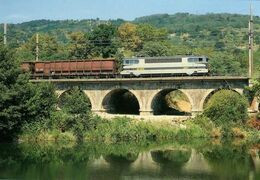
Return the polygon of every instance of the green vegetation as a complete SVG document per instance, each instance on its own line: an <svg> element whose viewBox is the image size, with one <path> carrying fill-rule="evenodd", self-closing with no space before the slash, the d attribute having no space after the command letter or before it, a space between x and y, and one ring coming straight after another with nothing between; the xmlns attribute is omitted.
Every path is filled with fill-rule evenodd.
<svg viewBox="0 0 260 180"><path fill-rule="evenodd" d="M101 57L116 57L119 62L119 70L122 57L143 56L152 56L195 55L206 55L211 59L210 63L211 73L214 75L247 75L248 51L247 52L248 36L248 23L249 17L244 15L230 14L217 14L195 15L184 13L179 13L174 15L162 14L138 18L131 22L126 22L120 19L116 20L103 21L98 19L75 21L71 20L61 21L57 21L41 20L9 25L9 34L13 35L8 37L8 46L16 51L16 57L21 61L35 59L35 34L40 32L40 54L39 56L41 60L78 59ZM254 55L255 61L255 70L254 77L260 77L260 53L259 49L260 39L260 18L255 16L255 51ZM0 36L3 31L0 25Z"/></svg>
<svg viewBox="0 0 260 180"><path fill-rule="evenodd" d="M55 98L54 87L50 84L46 83L37 85L29 83L29 79L26 74L22 74L20 68L16 62L12 52L8 50L0 45L0 87L1 91L0 96L0 134L1 138L0 141L4 141L10 139L15 138L20 131L21 127L25 124L29 123L33 121L42 121L50 117L50 114L54 109L56 101Z"/></svg>
<svg viewBox="0 0 260 180"><path fill-rule="evenodd" d="M227 124L229 125L232 123L244 123L248 117L247 113L247 109L248 105L246 98L239 94L230 90L221 90L217 92L210 98L210 99L206 106L206 110L205 108L204 114L208 117L214 122L219 125Z"/></svg>
<svg viewBox="0 0 260 180"><path fill-rule="evenodd" d="M0 98L0 132L1 140L15 139L19 135L20 140L31 141L51 140L56 141L64 140L69 141L82 140L107 142L112 143L130 141L143 141L150 140L154 141L178 139L191 139L201 137L205 138L225 136L252 137L258 134L245 123L247 118L246 100L240 95L226 91L216 93L208 103L204 116L199 116L192 120L182 124L164 123L160 125L146 122L139 122L126 118L117 118L111 121L94 116L90 111L91 104L82 91L77 88L62 95L59 102L55 95L53 86L47 83L35 85L29 82L29 76L20 72L19 62L34 59L35 53L35 33L40 32L40 60L79 59L99 57L116 57L120 68L122 58L126 56L167 56L183 54L206 55L210 57L211 70L212 74L223 75L246 75L247 53L246 47L247 41L246 33L248 17L240 15L220 14L197 15L183 14L175 15L161 15L139 18L132 22L125 22L121 20L105 22L100 20L80 21L35 21L9 26L9 33L13 33L13 37L8 37L9 42L7 47L0 47L0 87L1 91ZM177 92L171 95L178 98L171 102L170 106L182 112L189 112L188 99ZM250 97L259 95L259 81L249 91ZM255 60L256 69L260 69L259 54L259 45L256 45ZM255 21L256 34L259 33L259 20L258 16ZM176 104L177 99L183 99L182 104ZM122 106L122 110L131 109L127 106ZM62 110L57 111L57 103ZM255 77L260 76L256 70Z"/></svg>

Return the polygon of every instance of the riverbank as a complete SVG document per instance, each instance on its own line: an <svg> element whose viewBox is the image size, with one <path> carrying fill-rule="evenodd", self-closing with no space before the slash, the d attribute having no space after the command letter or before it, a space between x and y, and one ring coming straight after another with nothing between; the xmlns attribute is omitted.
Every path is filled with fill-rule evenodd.
<svg viewBox="0 0 260 180"><path fill-rule="evenodd" d="M250 141L253 140L260 139L260 132L252 126L253 122L252 120L245 124L239 124L237 123L229 124L229 127L216 125L211 120L206 117L201 115L183 122L175 123L177 122L162 122L164 121L157 122L136 120L124 117L120 117L108 120L109 119L103 119L97 116L85 117L86 119L79 119L82 117L78 117L77 124L72 127L74 128L65 128L66 124L64 121L60 121L58 125L54 123L53 119L46 123L33 123L26 126L18 137L18 141L23 142L40 142L44 141L61 142L74 142L78 141L91 142L97 142L110 144L126 142L137 142L152 141L156 142L165 141L201 139L210 139L233 138L238 138ZM84 130L83 126L89 126Z"/></svg>

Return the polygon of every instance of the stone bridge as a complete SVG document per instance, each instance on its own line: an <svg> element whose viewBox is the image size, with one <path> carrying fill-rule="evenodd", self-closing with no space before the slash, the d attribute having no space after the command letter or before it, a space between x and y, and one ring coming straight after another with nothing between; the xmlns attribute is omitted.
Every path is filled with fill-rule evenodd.
<svg viewBox="0 0 260 180"><path fill-rule="evenodd" d="M221 89L229 89L243 95L244 88L249 85L249 79L245 77L212 77L180 77L158 78L148 78L106 79L59 79L37 80L31 80L34 82L40 82L47 81L55 84L59 96L75 87L79 87L86 95L90 99L92 111L99 114L112 112L115 107L112 102L122 100L125 93L129 93L136 102L132 103L136 106L136 115L145 116L151 116L156 115L156 106L161 102L160 99L173 90L178 90L185 94L191 105L191 114L194 115L203 111L204 104L211 95ZM253 111L258 111L259 104L255 99L250 109ZM126 100L125 104L127 105L131 101Z"/></svg>

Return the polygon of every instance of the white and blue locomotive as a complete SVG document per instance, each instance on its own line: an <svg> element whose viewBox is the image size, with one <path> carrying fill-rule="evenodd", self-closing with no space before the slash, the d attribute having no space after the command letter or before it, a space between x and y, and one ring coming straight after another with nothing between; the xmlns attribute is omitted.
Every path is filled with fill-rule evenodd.
<svg viewBox="0 0 260 180"><path fill-rule="evenodd" d="M163 76L186 75L205 75L209 74L208 61L210 60L205 56L176 56L174 57L144 57L132 58L124 59L123 62L123 69L120 74L125 76L129 75L140 76L152 75L159 76Z"/></svg>

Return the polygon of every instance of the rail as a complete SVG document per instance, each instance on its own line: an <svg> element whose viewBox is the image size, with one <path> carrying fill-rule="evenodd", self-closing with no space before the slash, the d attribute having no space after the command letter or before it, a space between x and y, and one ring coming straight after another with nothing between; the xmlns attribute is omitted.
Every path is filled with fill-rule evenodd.
<svg viewBox="0 0 260 180"><path fill-rule="evenodd" d="M51 79L53 78L45 79L32 79L29 81L34 82L93 82L136 82L155 81L204 81L202 80L209 81L218 81L222 80L226 81L235 80L242 80L249 81L249 79L248 77L236 76L183 76L181 77L153 77L145 78L141 77L123 78L95 78L76 78L70 79L66 78L62 79Z"/></svg>

